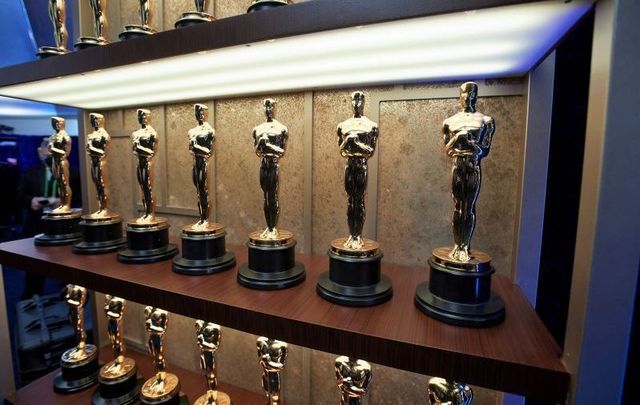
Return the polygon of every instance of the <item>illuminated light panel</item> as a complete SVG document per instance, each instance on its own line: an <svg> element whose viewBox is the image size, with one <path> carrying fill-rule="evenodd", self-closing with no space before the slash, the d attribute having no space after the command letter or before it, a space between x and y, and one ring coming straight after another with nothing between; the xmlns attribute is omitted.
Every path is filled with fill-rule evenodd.
<svg viewBox="0 0 640 405"><path fill-rule="evenodd" d="M363 85L374 85L432 80L477 79L526 74L590 8L594 0L575 0L569 3L559 0L549 1L396 21L283 38L190 54L1 88L2 95L88 109L101 109L274 92Z"/></svg>

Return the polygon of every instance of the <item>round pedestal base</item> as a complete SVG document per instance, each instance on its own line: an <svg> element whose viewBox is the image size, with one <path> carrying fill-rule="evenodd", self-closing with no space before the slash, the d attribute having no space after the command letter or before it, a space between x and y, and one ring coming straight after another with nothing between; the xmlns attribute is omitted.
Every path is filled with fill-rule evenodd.
<svg viewBox="0 0 640 405"><path fill-rule="evenodd" d="M134 39L140 37L150 35L155 33L155 30L151 29L150 27L138 25L126 25L125 30L119 34L119 40L125 40Z"/></svg>
<svg viewBox="0 0 640 405"><path fill-rule="evenodd" d="M135 403L139 397L140 390L144 382L144 378L138 378L136 372L122 380L108 381L100 381L100 388L92 395L92 405L127 405Z"/></svg>
<svg viewBox="0 0 640 405"><path fill-rule="evenodd" d="M189 401L187 395L180 391L179 395L174 395L176 396L163 400L157 401L145 400L141 398L139 403L149 405L189 405Z"/></svg>
<svg viewBox="0 0 640 405"><path fill-rule="evenodd" d="M157 224L150 226L132 226L131 223L127 225L127 245L126 249L119 251L117 255L118 261L125 263L138 264L155 262L168 259L174 256L178 251L175 244L168 243L168 232L169 226L164 220L159 220Z"/></svg>
<svg viewBox="0 0 640 405"><path fill-rule="evenodd" d="M197 11L190 12L183 13L181 18L175 23L175 28L182 28L202 23L214 21L214 17L206 13L197 12Z"/></svg>
<svg viewBox="0 0 640 405"><path fill-rule="evenodd" d="M81 213L81 210L74 210L67 214L57 215L49 213L42 216L41 223L43 229L43 233L38 235L34 238L34 244L38 246L54 246L70 244L81 239L82 235L79 225Z"/></svg>
<svg viewBox="0 0 640 405"><path fill-rule="evenodd" d="M271 290L282 289L294 286L302 282L306 278L304 265L295 261L295 252L296 240L287 237L284 243L276 242L271 246L267 244L263 241L258 244L251 241L247 242L248 252L248 263L239 267L238 272L237 279L240 284L250 288L264 290ZM281 233L287 235L287 231L281 231Z"/></svg>
<svg viewBox="0 0 640 405"><path fill-rule="evenodd" d="M206 275L218 273L229 269L236 265L235 256L232 252L226 251L225 242L226 232L215 233L209 234L205 233L201 234L187 233L183 232L181 235L182 243L182 254L173 258L173 271L177 273L188 275Z"/></svg>
<svg viewBox="0 0 640 405"><path fill-rule="evenodd" d="M248 7L247 12L248 13L265 10L279 7L288 5L287 0L260 0L254 3L253 3Z"/></svg>
<svg viewBox="0 0 640 405"><path fill-rule="evenodd" d="M380 265L383 254L379 249L373 256L358 257L340 254L333 249L328 252L330 260L329 271L321 274L316 287L316 291L323 299L340 305L353 306L370 306L380 304L390 299L393 293L392 285L390 279L381 273Z"/></svg>
<svg viewBox="0 0 640 405"><path fill-rule="evenodd" d="M44 59L53 56L62 55L68 53L68 50L61 48L54 47L48 46L44 46L39 48L37 54L36 52L36 56L40 59Z"/></svg>
<svg viewBox="0 0 640 405"><path fill-rule="evenodd" d="M98 363L97 352L94 347L93 356L89 359L76 366L71 366L63 362L61 365L61 373L55 377L53 383L55 392L62 393L73 393L87 388L93 385L97 382L97 376L99 367Z"/></svg>
<svg viewBox="0 0 640 405"><path fill-rule="evenodd" d="M225 392L218 391L217 394L216 405L231 405L231 400L228 394L224 393ZM209 393L205 393L205 394L199 397L194 401L193 405L208 405Z"/></svg>
<svg viewBox="0 0 640 405"><path fill-rule="evenodd" d="M481 252L472 252L474 260L467 263L461 263L457 261L448 259L445 251L450 251L449 247L434 250L432 257L429 261L430 269L430 280L419 285L416 290L415 305L426 314L443 322L461 326L485 327L501 323L505 318L505 310L503 300L498 296L491 293L491 277L495 271L491 265L489 257ZM469 270L464 266L470 266L478 271Z"/></svg>
<svg viewBox="0 0 640 405"><path fill-rule="evenodd" d="M126 244L126 240L122 234L122 219L118 216L109 219L101 220L92 219L88 216L84 216L82 221L79 224L83 236L81 241L74 244L72 248L72 252L78 254L91 254L112 252L118 250Z"/></svg>
<svg viewBox="0 0 640 405"><path fill-rule="evenodd" d="M94 37L80 37L77 43L73 44L76 50L81 50L93 47L106 45L109 43L105 40Z"/></svg>

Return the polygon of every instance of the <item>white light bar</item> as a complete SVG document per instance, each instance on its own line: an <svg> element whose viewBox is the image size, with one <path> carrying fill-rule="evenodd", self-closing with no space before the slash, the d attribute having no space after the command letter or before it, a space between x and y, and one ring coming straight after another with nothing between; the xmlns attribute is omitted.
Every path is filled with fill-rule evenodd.
<svg viewBox="0 0 640 405"><path fill-rule="evenodd" d="M185 55L1 88L0 94L9 96L89 109L101 109L284 91L433 80L472 79L512 76L527 73L589 9L594 0L575 0L566 4L563 0L548 1L397 21L309 34Z"/></svg>

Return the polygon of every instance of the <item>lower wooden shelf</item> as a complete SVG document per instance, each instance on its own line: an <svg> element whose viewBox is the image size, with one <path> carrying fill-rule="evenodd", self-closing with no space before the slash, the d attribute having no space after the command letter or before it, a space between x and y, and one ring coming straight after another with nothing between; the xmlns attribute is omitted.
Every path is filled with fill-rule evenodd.
<svg viewBox="0 0 640 405"><path fill-rule="evenodd" d="M492 289L504 299L506 307L505 323L489 328L465 328L448 325L428 317L418 310L413 303L416 286L428 277L427 268L395 265L383 261L382 270L393 282L394 295L390 301L374 307L362 308L345 307L329 303L318 296L315 290L319 274L329 269L327 256L296 255L306 268L306 280L298 286L280 291L261 291L248 289L238 284L236 268L211 276L186 276L172 272L170 260L151 264L133 265L118 263L114 253L84 256L72 254L70 246L50 247L35 247L31 238L0 244L0 263L148 305L156 306L172 312L217 323L232 328L335 354L347 355L394 368L463 381L469 384L564 403L569 387L570 375L561 359L562 352L520 289L505 277L494 276ZM246 246L229 248L236 254L238 265L247 261Z"/></svg>
<svg viewBox="0 0 640 405"><path fill-rule="evenodd" d="M20 389L12 396L5 399L6 403L18 405L35 404L60 405L73 405L90 404L92 396L98 386L91 387L83 391L71 394L59 394L53 391L53 380L60 370L55 370ZM182 390L188 397L190 404L206 391L206 383L202 374L177 367L169 365L166 370L177 375L181 383ZM263 404L267 399L263 396L232 385L220 382L219 387L220 391L227 393L235 404ZM152 357L129 349L125 355L134 359L139 367L138 374L146 379L154 375ZM100 350L100 359L102 364L112 360L110 349L106 347Z"/></svg>

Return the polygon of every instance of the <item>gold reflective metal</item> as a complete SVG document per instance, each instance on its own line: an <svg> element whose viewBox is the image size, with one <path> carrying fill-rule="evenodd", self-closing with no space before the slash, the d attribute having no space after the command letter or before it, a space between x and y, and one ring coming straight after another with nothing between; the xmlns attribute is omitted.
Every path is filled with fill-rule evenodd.
<svg viewBox="0 0 640 405"><path fill-rule="evenodd" d="M119 34L120 39L125 39L152 34L157 32L149 26L152 23L153 11L151 6L152 0L138 0L139 4L139 20L140 24L135 24L125 25L125 30Z"/></svg>
<svg viewBox="0 0 640 405"><path fill-rule="evenodd" d="M495 130L495 124L494 119L477 111L476 106L478 87L475 82L466 82L460 86L460 102L462 111L446 119L443 124L443 138L445 151L452 160L452 196L454 203L453 224L454 245L449 254L449 259L454 262L468 263L474 260L474 254L471 250L471 241L476 221L476 202L479 194L481 183L481 160L488 155Z"/></svg>
<svg viewBox="0 0 640 405"><path fill-rule="evenodd" d="M221 326L210 322L206 323L201 320L197 320L195 324L196 332L196 342L200 349L200 365L205 374L208 389L206 393L198 398L193 405L228 405L232 402L226 393L218 391L217 386L217 364L215 358L215 352L218 348L221 340Z"/></svg>
<svg viewBox="0 0 640 405"><path fill-rule="evenodd" d="M107 0L89 0L91 8L93 12L93 21L95 38L101 43L107 43L106 39L104 35L107 29L108 25L106 16Z"/></svg>
<svg viewBox="0 0 640 405"><path fill-rule="evenodd" d="M429 379L428 384L428 389L429 405L471 405L473 402L473 392L470 386L463 383L455 382L450 382L444 378L434 377Z"/></svg>
<svg viewBox="0 0 640 405"><path fill-rule="evenodd" d="M182 14L181 18L175 24L176 28L184 26L188 26L199 23L213 21L215 18L211 15L205 12L207 0L195 0L195 11L186 12Z"/></svg>
<svg viewBox="0 0 640 405"><path fill-rule="evenodd" d="M335 361L335 371L337 380L337 384L341 392L341 405L358 405L362 404L362 398L366 393L372 377L371 367L369 363L363 360L360 360L346 356L338 356Z"/></svg>
<svg viewBox="0 0 640 405"><path fill-rule="evenodd" d="M262 382L262 386L267 399L267 405L278 405L282 402L281 389L282 384L281 379L281 372L286 363L288 351L288 347L287 343L277 340L264 337L257 338L257 352L260 364L263 369Z"/></svg>
<svg viewBox="0 0 640 405"><path fill-rule="evenodd" d="M70 178L68 157L71 152L72 143L69 135L66 131L65 119L60 117L52 117L51 122L53 128L55 132L50 136L47 147L51 153L52 159L51 168L52 176L57 183L60 201L60 205L49 213L49 215L67 215L72 212L71 205L72 191L70 185Z"/></svg>
<svg viewBox="0 0 640 405"><path fill-rule="evenodd" d="M143 109L137 109L137 116L141 129L134 131L132 135L133 152L137 159L137 178L142 194L142 202L144 213L141 217L129 222L130 225L152 226L164 221L160 218L156 219L155 214L155 201L153 193L153 179L154 175L153 162L159 140L158 135L151 125L151 111Z"/></svg>
<svg viewBox="0 0 640 405"><path fill-rule="evenodd" d="M349 236L345 240L343 244L346 253L365 250L365 246L374 241L366 241L361 237L365 219L365 200L367 184L367 161L375 152L379 132L377 123L373 122L363 115L365 96L362 91L357 91L351 94L354 116L339 124L337 129L338 143L341 155L348 159L345 168L345 190L348 195L348 208L347 213L349 229Z"/></svg>
<svg viewBox="0 0 640 405"><path fill-rule="evenodd" d="M154 359L154 367L156 375L147 380L143 385L141 389L141 398L147 401L159 401L173 397L179 394L180 384L178 377L165 371L166 363L163 353L163 336L168 325L168 312L158 308L147 306L144 311L145 317L145 326L148 336L148 348Z"/></svg>
<svg viewBox="0 0 640 405"><path fill-rule="evenodd" d="M110 136L104 128L104 119L103 115L96 113L90 113L90 123L94 131L87 135L86 150L89 156L91 165L91 178L95 186L98 204L98 210L88 216L89 219L99 219L106 220L115 217L109 211L108 207L109 197L107 178L105 175L107 164L107 154L110 142Z"/></svg>
<svg viewBox="0 0 640 405"><path fill-rule="evenodd" d="M86 304L87 292L85 288L77 285L68 284L66 290L65 299L69 307L69 319L75 330L76 340L77 344L76 347L69 349L62 354L61 359L63 366L69 367L78 366L92 361L97 355L97 350L95 346L86 343L87 336L84 326L84 305Z"/></svg>
<svg viewBox="0 0 640 405"><path fill-rule="evenodd" d="M100 377L104 380L115 380L131 374L135 369L135 361L124 356L125 350L124 341L122 335L122 320L127 302L123 299L109 295L105 295L104 311L107 317L107 332L113 349L114 359L105 365L100 370Z"/></svg>
<svg viewBox="0 0 640 405"><path fill-rule="evenodd" d="M66 0L48 0L48 11L49 17L52 22L55 46L43 46L38 49L37 56L40 58L44 58L50 56L64 54L68 52L66 46L68 34L65 23L66 17Z"/></svg>

